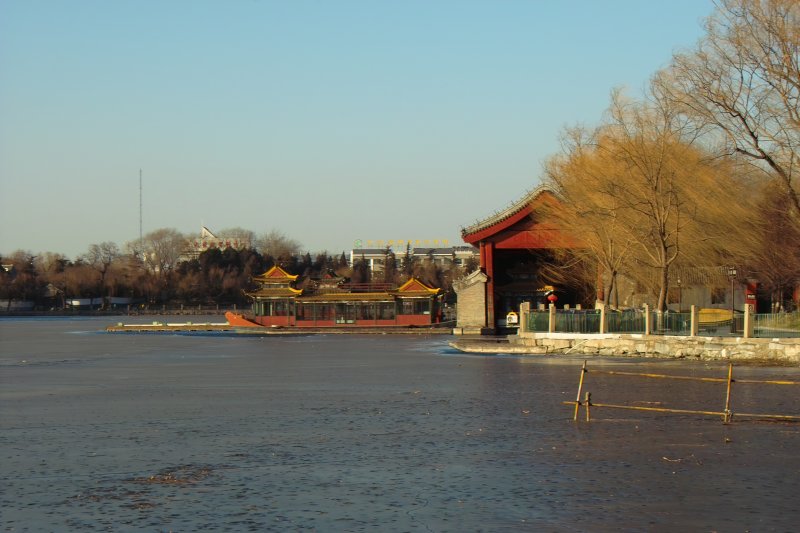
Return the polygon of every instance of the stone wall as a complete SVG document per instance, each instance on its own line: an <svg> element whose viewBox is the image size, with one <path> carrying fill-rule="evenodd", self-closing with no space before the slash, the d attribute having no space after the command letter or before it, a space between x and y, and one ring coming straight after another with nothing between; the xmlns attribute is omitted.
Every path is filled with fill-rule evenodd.
<svg viewBox="0 0 800 533"><path fill-rule="evenodd" d="M776 338L772 339L758 338L748 339L736 337L706 337L623 334L595 334L523 333L518 336L509 336L509 346L512 353L598 355L640 357L691 358L706 360L768 360L793 364L800 364L800 339L792 338Z"/></svg>
<svg viewBox="0 0 800 533"><path fill-rule="evenodd" d="M486 283L488 279L486 275L478 270L456 282L453 286L457 296L457 326L454 330L454 334L483 334L487 328L486 317Z"/></svg>

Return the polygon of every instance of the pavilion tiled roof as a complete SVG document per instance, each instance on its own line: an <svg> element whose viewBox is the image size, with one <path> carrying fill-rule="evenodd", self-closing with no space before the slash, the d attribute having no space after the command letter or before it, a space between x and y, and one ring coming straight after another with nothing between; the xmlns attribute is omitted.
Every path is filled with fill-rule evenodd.
<svg viewBox="0 0 800 533"><path fill-rule="evenodd" d="M462 237L468 235L481 231L507 219L513 216L529 206L533 200L543 192L547 192L554 193L553 189L546 185L541 185L528 192L521 198L504 209L496 212L483 220L479 220L470 226L462 227L461 231Z"/></svg>

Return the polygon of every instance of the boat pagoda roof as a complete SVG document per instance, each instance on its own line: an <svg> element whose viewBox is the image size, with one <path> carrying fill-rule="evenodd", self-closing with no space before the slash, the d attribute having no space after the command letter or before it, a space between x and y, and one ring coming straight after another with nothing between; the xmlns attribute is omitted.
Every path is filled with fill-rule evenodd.
<svg viewBox="0 0 800 533"><path fill-rule="evenodd" d="M327 293L301 297L297 300L304 303L318 302L322 303L333 302L341 302L350 301L363 302L386 301L394 299L390 293L383 292L377 293Z"/></svg>
<svg viewBox="0 0 800 533"><path fill-rule="evenodd" d="M258 276L253 277L253 281L260 282L270 282L291 281L295 281L298 277L298 275L292 275L288 273L279 266L276 265Z"/></svg>
<svg viewBox="0 0 800 533"><path fill-rule="evenodd" d="M291 298L296 298L302 302L333 302L356 301L389 301L398 297L409 298L430 298L440 294L441 289L428 286L416 278L411 278L398 288L379 291L374 290L361 292L347 292L340 290L319 292L315 294L306 293L302 290L289 287L263 287L255 291L244 293L250 297L256 299Z"/></svg>
<svg viewBox="0 0 800 533"><path fill-rule="evenodd" d="M301 290L288 287L279 287L277 288L262 288L252 292L246 292L245 294L250 297L263 299L276 298L297 297L301 295L303 291Z"/></svg>
<svg viewBox="0 0 800 533"><path fill-rule="evenodd" d="M423 296L431 296L436 295L442 290L438 288L433 288L428 286L417 279L412 277L402 285L394 291L390 292L397 293L403 293L404 296L416 295Z"/></svg>

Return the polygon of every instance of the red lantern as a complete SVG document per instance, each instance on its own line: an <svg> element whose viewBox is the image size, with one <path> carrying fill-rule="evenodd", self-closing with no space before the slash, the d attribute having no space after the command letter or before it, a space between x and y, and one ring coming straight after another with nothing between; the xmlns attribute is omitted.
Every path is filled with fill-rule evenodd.
<svg viewBox="0 0 800 533"><path fill-rule="evenodd" d="M551 303L555 303L556 302L558 298L557 297L554 293L551 293L551 294L547 296L547 300Z"/></svg>

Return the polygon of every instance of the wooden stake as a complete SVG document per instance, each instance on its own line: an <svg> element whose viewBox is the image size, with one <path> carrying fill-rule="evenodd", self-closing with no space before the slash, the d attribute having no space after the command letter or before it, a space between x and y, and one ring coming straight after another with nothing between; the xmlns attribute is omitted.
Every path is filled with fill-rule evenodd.
<svg viewBox="0 0 800 533"><path fill-rule="evenodd" d="M583 386L584 378L585 373L587 372L586 367L586 360L584 360L581 370L579 381L579 385L576 400L573 420L577 422L580 407L581 403L581 395Z"/></svg>
<svg viewBox="0 0 800 533"><path fill-rule="evenodd" d="M586 391L584 400L586 412L586 421L589 422L590 420L591 394L591 393Z"/></svg>
<svg viewBox="0 0 800 533"><path fill-rule="evenodd" d="M732 376L732 370L733 366L732 363L729 363L729 368L727 382L727 386L726 397L723 421L725 423L729 423L732 418L732 413L730 409L731 405L731 386L733 381Z"/></svg>

